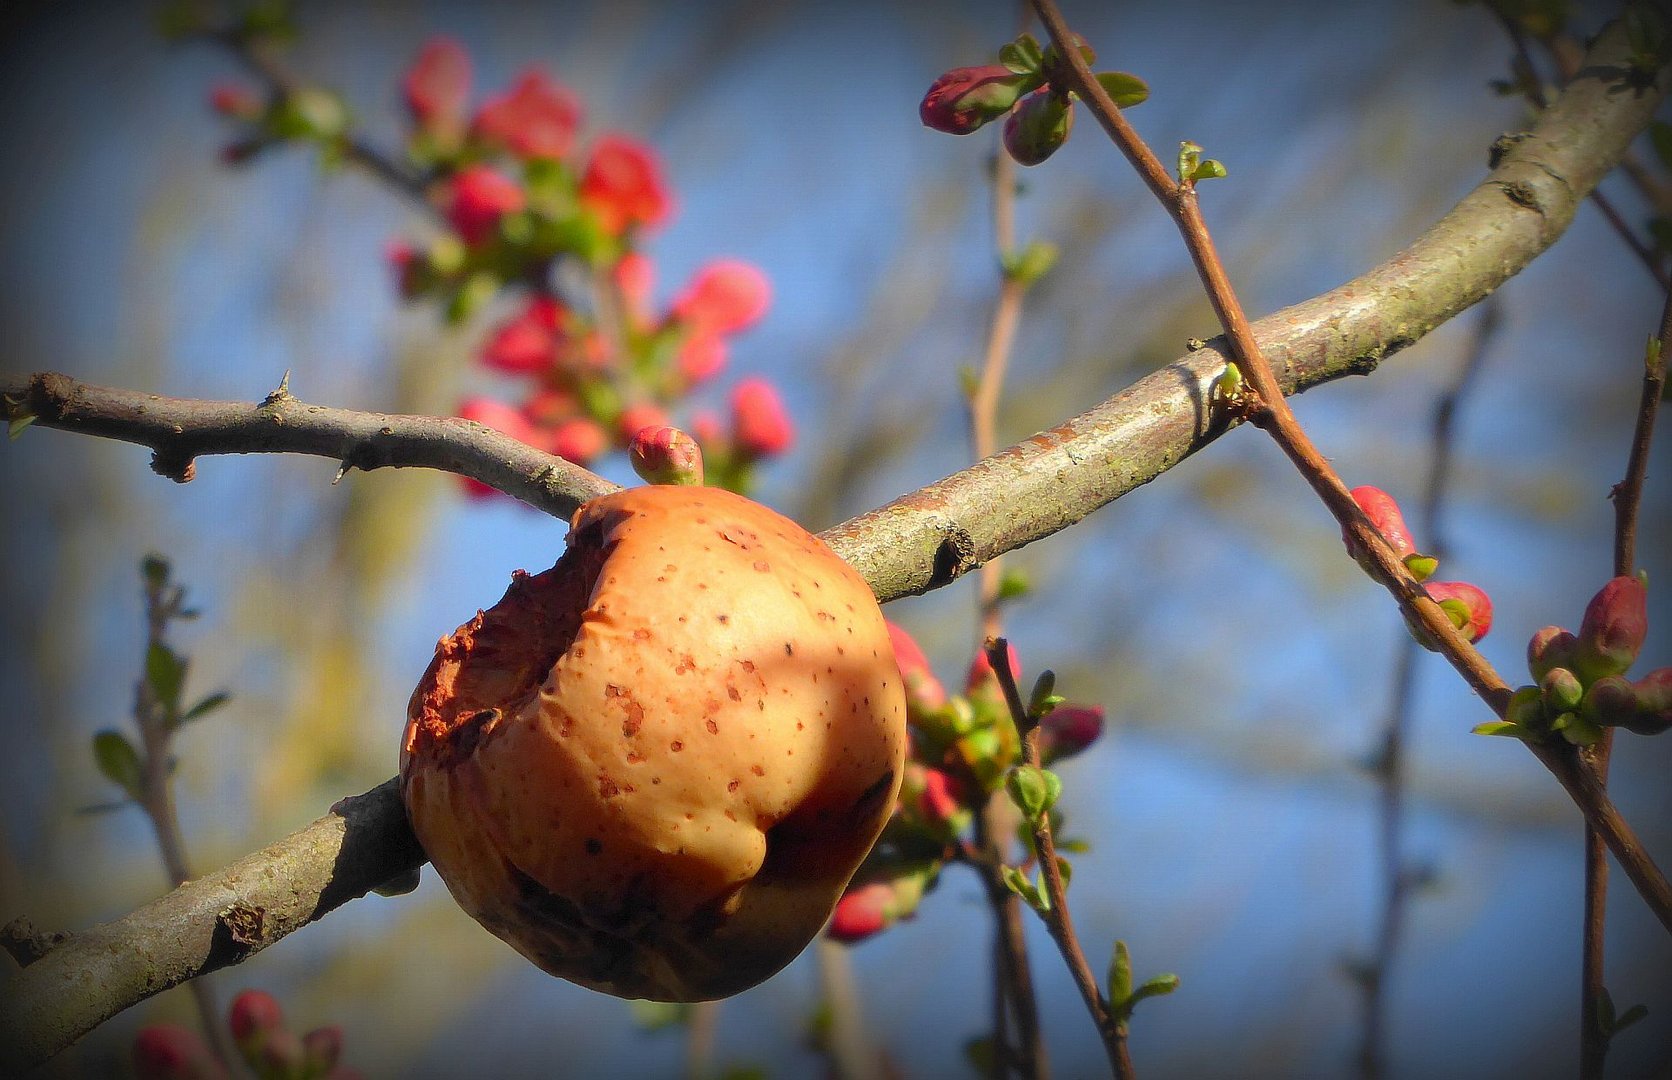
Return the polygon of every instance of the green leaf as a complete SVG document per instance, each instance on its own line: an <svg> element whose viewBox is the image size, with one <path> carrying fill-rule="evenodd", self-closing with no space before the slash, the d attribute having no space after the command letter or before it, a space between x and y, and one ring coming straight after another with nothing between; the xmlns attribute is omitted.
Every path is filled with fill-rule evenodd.
<svg viewBox="0 0 1672 1080"><path fill-rule="evenodd" d="M720 1074L720 1080L767 1080L767 1074L764 1068L756 1065L744 1064L734 1064L726 1067Z"/></svg>
<svg viewBox="0 0 1672 1080"><path fill-rule="evenodd" d="M1477 725L1471 729L1471 733L1479 735L1496 736L1505 736L1517 738L1527 741L1533 741L1535 737L1532 732L1518 724L1507 721L1499 720L1484 723Z"/></svg>
<svg viewBox="0 0 1672 1080"><path fill-rule="evenodd" d="M1055 266L1059 253L1056 245L1033 239L1021 251L1008 253L1003 261L1003 268L1006 279L1028 286L1034 284Z"/></svg>
<svg viewBox="0 0 1672 1080"><path fill-rule="evenodd" d="M34 414L27 413L13 417L9 422L8 427L8 439L15 440L19 438L24 430L34 422L37 418Z"/></svg>
<svg viewBox="0 0 1672 1080"><path fill-rule="evenodd" d="M1418 582L1426 581L1437 569L1438 561L1435 557L1414 552L1404 557L1403 561L1406 568Z"/></svg>
<svg viewBox="0 0 1672 1080"><path fill-rule="evenodd" d="M1180 984L1179 976L1170 972L1152 977L1134 991L1129 1004L1134 1007L1138 1002L1148 998L1168 995L1177 990Z"/></svg>
<svg viewBox="0 0 1672 1080"><path fill-rule="evenodd" d="M633 1021L644 1032L656 1032L688 1023L692 1006L687 1003L659 1002L646 1000L632 1000L630 1006Z"/></svg>
<svg viewBox="0 0 1672 1080"><path fill-rule="evenodd" d="M999 50L999 62L1016 74L1031 74L1039 71L1043 60L1043 52L1037 40L1030 33L1023 33L1014 42L1008 43Z"/></svg>
<svg viewBox="0 0 1672 1080"><path fill-rule="evenodd" d="M1132 993L1132 978L1130 957L1128 947L1123 940L1117 940L1114 945L1113 955L1107 972L1107 993L1111 1006L1117 1010L1122 1009L1128 1002Z"/></svg>
<svg viewBox="0 0 1672 1080"><path fill-rule="evenodd" d="M964 1043L963 1052L966 1060L980 1075L990 1075L994 1070L996 1059L996 1043L994 1037L989 1035L973 1038Z"/></svg>
<svg viewBox="0 0 1672 1080"><path fill-rule="evenodd" d="M198 719L222 707L232 698L228 692L221 691L208 695L194 704L181 715L178 722L182 724Z"/></svg>
<svg viewBox="0 0 1672 1080"><path fill-rule="evenodd" d="M1029 696L1027 711L1030 716L1038 717L1046 711L1045 702L1047 698L1054 696L1055 678L1054 671L1047 669L1038 676Z"/></svg>
<svg viewBox="0 0 1672 1080"><path fill-rule="evenodd" d="M1031 584L1028 578L1020 572L1007 569L1002 573L998 591L998 597L1000 601L1005 601L1018 598L1026 594L1031 588Z"/></svg>
<svg viewBox="0 0 1672 1080"><path fill-rule="evenodd" d="M1029 881L1025 874L1017 868L1006 865L1001 873L1007 888L1021 898L1037 911L1042 913L1049 910L1049 903L1036 882Z"/></svg>
<svg viewBox="0 0 1672 1080"><path fill-rule="evenodd" d="M1070 861L1059 852L1057 856L1057 865L1064 893L1066 894L1073 875L1073 867Z"/></svg>
<svg viewBox="0 0 1672 1080"><path fill-rule="evenodd" d="M184 682L188 662L162 642L153 642L148 649L146 657L146 680L156 700L171 714L178 712L179 699Z"/></svg>
<svg viewBox="0 0 1672 1080"><path fill-rule="evenodd" d="M1201 161L1191 173L1190 178L1192 182L1207 179L1224 178L1228 173L1222 163L1215 159L1207 159Z"/></svg>
<svg viewBox="0 0 1672 1080"><path fill-rule="evenodd" d="M1177 162L1177 175L1181 182L1190 178L1200 162L1200 156L1203 148L1198 144L1188 140L1180 141Z"/></svg>
<svg viewBox="0 0 1672 1080"><path fill-rule="evenodd" d="M1118 107L1126 108L1140 104L1149 98L1149 88L1143 79L1126 72L1112 71L1097 73L1094 77Z"/></svg>
<svg viewBox="0 0 1672 1080"><path fill-rule="evenodd" d="M97 767L106 778L120 787L132 798L138 800L142 785L141 762L137 751L127 737L115 730L102 730L93 737L92 747Z"/></svg>
<svg viewBox="0 0 1672 1080"><path fill-rule="evenodd" d="M1061 794L1061 780L1054 773L1036 766L1021 765L1010 770L1005 779L1006 790L1012 801L1030 823L1036 823L1055 803Z"/></svg>
<svg viewBox="0 0 1672 1080"><path fill-rule="evenodd" d="M1646 1006L1640 1003L1632 1006L1619 1016L1617 1020L1612 1026L1610 1034L1615 1035L1648 1016L1648 1010Z"/></svg>

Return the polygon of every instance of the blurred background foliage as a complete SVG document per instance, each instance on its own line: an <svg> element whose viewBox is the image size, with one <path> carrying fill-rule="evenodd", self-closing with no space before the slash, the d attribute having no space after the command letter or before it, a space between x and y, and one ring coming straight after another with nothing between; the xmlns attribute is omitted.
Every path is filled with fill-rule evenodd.
<svg viewBox="0 0 1672 1080"><path fill-rule="evenodd" d="M1351 1076L1361 1017L1350 961L1367 953L1379 913L1374 784L1359 765L1376 747L1403 625L1386 598L1343 555L1327 514L1262 435L1245 429L1077 527L1011 557L1036 587L1006 617L1028 673L1054 666L1063 693L1108 706L1112 733L1064 772L1069 831L1094 840L1074 879L1075 918L1094 958L1123 936L1141 972L1178 971L1183 989L1137 1014L1131 1049L1145 1076ZM750 259L774 281L775 309L734 350L734 371L774 377L801 431L796 450L763 471L757 496L818 529L959 468L967 458L959 369L978 364L997 284L986 176L997 130L953 140L919 126L916 101L942 69L989 61L1018 21L1012 4L780 2L301 5L294 68L344 92L372 140L398 147L400 73L431 32L457 36L491 89L536 62L585 96L590 130L623 129L662 153L681 212L647 247L670 283L717 254ZM184 488L157 478L136 448L33 430L2 452L6 720L0 727L0 914L73 927L131 910L166 884L141 816L79 810L110 797L87 749L90 734L127 716L143 638L137 560L164 551L206 615L175 636L192 660L190 694L230 688L235 701L179 739L178 799L194 866L223 865L392 774L406 697L439 636L499 596L512 568L550 565L564 526L514 504L468 502L450 477L420 472L353 473L333 487L331 462L288 457L207 458ZM402 308L382 256L387 241L433 229L421 210L356 171L327 175L299 148L232 170L216 162L224 131L203 98L234 65L210 48L163 45L141 5L41 6L9 15L0 85L0 323L4 365L185 396L259 399L284 375L305 401L388 411L441 412L494 382L469 360L491 316L449 329L430 307ZM1141 74L1153 93L1131 119L1158 149L1188 136L1231 169L1202 199L1245 306L1259 315L1329 288L1392 254L1480 179L1491 140L1524 124L1524 107L1489 90L1511 53L1500 27L1478 6L1136 2L1065 6L1107 65ZM1419 663L1408 814L1412 858L1432 868L1389 983L1392 1075L1566 1076L1575 1060L1581 873L1579 816L1523 749L1467 733L1486 712L1437 658ZM1546 622L1573 623L1610 570L1610 486L1623 472L1643 340L1661 310L1654 284L1588 205L1566 238L1500 293L1503 321L1461 415L1446 573L1481 584L1498 606L1485 654L1514 680L1527 635ZM640 1031L626 1006L543 976L462 915L431 873L414 895L359 902L214 981L273 990L302 1024L342 1022L348 1062L375 1076L676 1075L682 1039ZM1060 245L1060 264L1028 297L999 429L1010 442L1086 408L1175 356L1214 325L1171 226L1088 119L1049 165L1024 172L1019 235ZM986 1030L988 917L973 877L953 867L917 916L851 952L869 1032L909 1077L966 1073L961 1046ZM1344 476L1415 504L1428 461L1430 410L1471 344L1472 311L1364 378L1310 392L1296 408ZM1609 985L1619 1005L1647 1002L1651 1017L1615 1044L1617 1075L1664 1075L1672 1056L1672 946L1621 878L1610 896ZM818 1071L804 1034L820 998L813 955L720 1009L716 1057L787 1077ZM1663 865L1672 862L1672 742L1621 735L1613 769L1615 797ZM1095 1075L1102 1053L1049 939L1029 927L1050 1050L1060 1076ZM889 607L954 682L974 649L973 583ZM65 1076L115 1072L139 1023L190 1012L177 992L121 1015L52 1067ZM1669 580L1666 440L1654 453L1638 552L1657 586ZM1663 615L1643 667L1672 661ZM1647 212L1617 178L1605 185L1637 223Z"/></svg>

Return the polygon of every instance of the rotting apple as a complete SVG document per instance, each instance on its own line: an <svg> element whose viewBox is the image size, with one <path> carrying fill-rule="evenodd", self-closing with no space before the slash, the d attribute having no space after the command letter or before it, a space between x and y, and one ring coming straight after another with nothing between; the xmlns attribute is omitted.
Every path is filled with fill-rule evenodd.
<svg viewBox="0 0 1672 1080"><path fill-rule="evenodd" d="M401 789L416 836L463 910L547 972L622 997L692 1002L735 994L779 971L816 935L889 817L900 785L906 740L903 688L886 624L866 582L818 539L772 510L720 489L649 485L595 499L576 511L561 560L542 574L517 573L503 599L444 639L411 700L401 753Z"/></svg>

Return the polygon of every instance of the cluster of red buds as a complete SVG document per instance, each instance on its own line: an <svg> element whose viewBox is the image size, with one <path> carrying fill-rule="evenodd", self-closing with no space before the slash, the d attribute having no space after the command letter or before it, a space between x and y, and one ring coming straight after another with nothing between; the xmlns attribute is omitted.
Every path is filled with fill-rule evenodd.
<svg viewBox="0 0 1672 1080"><path fill-rule="evenodd" d="M997 64L952 69L935 80L920 105L920 119L929 128L956 135L967 135L1004 116L1003 145L1018 164L1032 167L1046 160L1067 141L1073 127L1073 94L1062 86L1061 71L1064 62L1054 43L1043 49L1034 37L1025 33L1000 49ZM1139 77L1123 72L1103 72L1094 76L1118 107L1130 107L1148 99L1148 87ZM1087 64L1095 63L1094 50L1076 38L1076 48Z"/></svg>
<svg viewBox="0 0 1672 1080"><path fill-rule="evenodd" d="M1528 667L1535 684L1521 687L1512 696L1504 720L1480 725L1476 733L1505 735L1538 741L1557 734L1574 745L1589 745L1599 740L1605 727L1621 727L1641 735L1655 735L1672 728L1672 667L1656 669L1634 682L1625 677L1641 649L1648 632L1647 590L1641 577L1619 576L1609 580L1588 604L1577 635L1558 626L1546 626L1535 633L1527 646Z"/></svg>
<svg viewBox="0 0 1672 1080"><path fill-rule="evenodd" d="M936 885L941 868L964 848L978 808L1016 772L1021 759L1021 742L998 680L984 652L978 652L968 671L963 695L949 695L933 673L920 647L902 628L888 624L906 692L911 746L895 811L882 836L837 905L827 933L838 941L853 942L867 938L914 914L925 893ZM1103 732L1104 714L1100 707L1068 704L1053 695L1043 700L1037 738L1042 765L1049 766L1086 750ZM1020 664L1013 646L1009 653L1012 677L1020 678ZM1060 821L1060 811L1048 808L1054 822Z"/></svg>
<svg viewBox="0 0 1672 1080"><path fill-rule="evenodd" d="M1351 495L1359 507L1413 576L1446 614L1461 636L1471 643L1482 639L1491 628L1493 615L1490 597L1477 586L1464 582L1437 582L1429 580L1438 567L1438 558L1419 552L1396 501L1381 489L1364 485L1352 490ZM1370 567L1368 556L1344 529L1343 540L1349 553L1369 571ZM1437 648L1425 629L1412 622L1409 627L1417 641L1430 651Z"/></svg>
<svg viewBox="0 0 1672 1080"><path fill-rule="evenodd" d="M582 141L583 101L538 67L522 71L507 90L472 105L472 59L461 44L445 36L428 41L403 79L403 93L410 121L406 158L446 229L425 244L395 241L388 251L404 299L436 301L452 321L463 321L506 290L517 293L516 309L490 329L477 355L481 368L517 380L515 404L477 395L462 402L457 413L582 465L627 446L640 428L667 425L670 411L725 369L733 337L760 322L771 304L771 284L758 268L734 259L711 260L665 304L654 303L655 266L639 246L645 235L670 220L676 203L652 148L615 132ZM337 97L315 87L264 93L249 87L224 83L210 94L214 109L241 126L226 158L247 161L258 149L287 140L310 140L338 160L351 151L348 110ZM746 488L754 463L787 451L795 433L776 388L759 378L738 382L729 396L729 415L698 413L689 421L709 460L711 484ZM492 494L491 488L467 481L472 494Z"/></svg>
<svg viewBox="0 0 1672 1080"><path fill-rule="evenodd" d="M359 1071L338 1064L342 1046L342 1029L333 1025L315 1028L299 1036L286 1028L278 1001L265 991L247 990L236 996L229 1009L229 1029L240 1056L258 1080L360 1080ZM229 1073L198 1032L176 1024L158 1024L143 1028L136 1035L132 1049L134 1069L139 1080L225 1080Z"/></svg>

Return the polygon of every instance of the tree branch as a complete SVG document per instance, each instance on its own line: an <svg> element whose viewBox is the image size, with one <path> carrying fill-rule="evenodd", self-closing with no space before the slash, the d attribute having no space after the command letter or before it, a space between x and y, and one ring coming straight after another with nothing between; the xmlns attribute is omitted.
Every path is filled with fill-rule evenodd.
<svg viewBox="0 0 1672 1080"><path fill-rule="evenodd" d="M1615 163L1658 106L1661 93L1619 93L1611 76L1624 62L1624 45L1609 35L1532 131L1514 143L1484 181L1424 235L1390 260L1337 289L1252 324L1286 394L1348 374L1362 374L1487 295L1553 243L1570 223L1577 205ZM299 832L116 921L75 935L0 988L0 1072L44 1060L119 1011L161 990L244 957L423 861L391 780ZM883 601L938 588L996 555L1050 535L1158 475L1212 441L1233 421L1209 408L1209 387L1224 369L1227 355L1211 345L1181 358L1078 417L823 534L837 553L859 569ZM150 445L164 474L187 480L193 456L266 450L317 454L364 469L385 465L444 468L480 480L551 513L566 516L578 502L611 487L594 475L467 421L360 413L309 406L277 392L260 405L187 401L88 386L57 374L0 385L6 420L35 415L35 424ZM1563 785L1582 788L1595 781L1569 768ZM1633 837L1622 864L1647 859ZM1623 836L1616 814L1603 835Z"/></svg>
<svg viewBox="0 0 1672 1080"><path fill-rule="evenodd" d="M308 404L293 397L284 383L260 403L190 400L91 385L57 373L37 373L21 383L0 383L0 409L8 422L33 417L32 424L140 444L153 450L152 469L182 484L194 477L197 456L235 453L278 452L313 455L338 460L342 468L421 467L444 470L481 481L557 517L566 519L582 501L617 490L616 486L587 470L471 420L363 412Z"/></svg>

